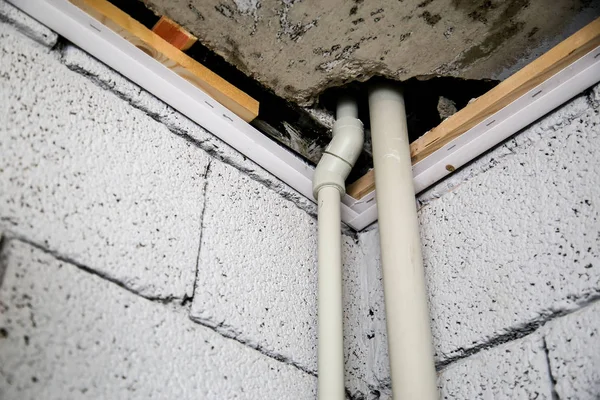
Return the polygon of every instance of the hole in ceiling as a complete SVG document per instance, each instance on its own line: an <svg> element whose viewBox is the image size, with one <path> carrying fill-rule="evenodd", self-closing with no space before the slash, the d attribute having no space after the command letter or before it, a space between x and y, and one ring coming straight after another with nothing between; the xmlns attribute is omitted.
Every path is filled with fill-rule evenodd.
<svg viewBox="0 0 600 400"><path fill-rule="evenodd" d="M307 110L276 95L269 89L254 79L246 75L219 55L198 41L191 46L185 53L255 99L260 103L258 116L251 124L260 131L273 138L311 164L315 166L321 156L323 150L327 145L331 137L330 129L312 116ZM151 30L161 17L146 7L142 1L120 0L108 0L113 4Z"/></svg>
<svg viewBox="0 0 600 400"><path fill-rule="evenodd" d="M470 80L445 76L424 79L413 78L400 83L381 77L375 77L363 82L354 82L338 87L327 89L319 97L319 106L326 110L333 115L337 99L341 93L349 93L359 101L359 116L365 127L366 136L365 151L357 163L348 179L349 184L365 174L372 166L370 135L370 121L368 111L368 99L367 95L368 87L375 83L390 83L401 84L404 92L409 140L413 142L428 131L440 124L443 120L465 107L471 99L477 98L497 85L500 81L488 80Z"/></svg>
<svg viewBox="0 0 600 400"><path fill-rule="evenodd" d="M401 84L404 94L409 136L411 142L438 125L446 118L465 107L471 99L477 98L497 85L500 81L488 80L473 80L444 76L425 79L413 78L400 83L381 77L375 77L365 82L357 82L338 87L328 89L319 96L319 105L334 114L336 100L342 92L351 94L360 101L360 117L366 128L370 128L367 99L367 90L370 85L381 82Z"/></svg>
<svg viewBox="0 0 600 400"><path fill-rule="evenodd" d="M317 106L309 109L290 102L277 96L268 88L242 72L219 55L198 41L191 46L185 53L252 97L260 102L259 115L251 124L260 131L274 139L312 165L316 165L331 138L331 124L333 120L336 100L341 92L351 92L359 101L360 117L366 128L365 150L361 155L348 179L349 184L364 175L372 166L367 98L367 88L372 82L388 80L381 77L375 77L363 82L355 82L327 89L320 95ZM411 142L439 124L444 118L465 107L472 98L478 97L497 85L499 81L483 80L468 80L450 77L434 77L427 79L413 78L402 83L404 90L409 136ZM160 18L141 1L121 0L108 0L151 30Z"/></svg>

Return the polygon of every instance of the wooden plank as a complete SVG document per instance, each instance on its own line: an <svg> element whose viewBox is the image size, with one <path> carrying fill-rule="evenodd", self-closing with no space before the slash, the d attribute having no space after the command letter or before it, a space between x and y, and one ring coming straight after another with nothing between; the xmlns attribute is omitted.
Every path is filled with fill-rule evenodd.
<svg viewBox="0 0 600 400"><path fill-rule="evenodd" d="M69 0L74 4L106 26L188 81L205 92L245 121L250 122L258 115L259 103L254 99L217 75L173 46L156 34L106 0Z"/></svg>
<svg viewBox="0 0 600 400"><path fill-rule="evenodd" d="M375 179L374 170L370 169L367 173L351 184L347 186L346 191L350 196L358 200L375 190Z"/></svg>
<svg viewBox="0 0 600 400"><path fill-rule="evenodd" d="M189 49L198 39L174 21L165 16L162 16L152 29L152 31L176 48L182 51Z"/></svg>
<svg viewBox="0 0 600 400"><path fill-rule="evenodd" d="M488 92L477 99L430 131L425 134L411 144L411 157L413 165L435 152L451 141L458 137L551 77L600 45L600 18L598 18L505 80ZM348 186L347 193L357 200L375 189L374 172L370 171L354 183Z"/></svg>
<svg viewBox="0 0 600 400"><path fill-rule="evenodd" d="M477 99L411 144L411 157L414 163L418 162L509 104L592 50L600 45L600 17L586 26L502 82L497 86Z"/></svg>

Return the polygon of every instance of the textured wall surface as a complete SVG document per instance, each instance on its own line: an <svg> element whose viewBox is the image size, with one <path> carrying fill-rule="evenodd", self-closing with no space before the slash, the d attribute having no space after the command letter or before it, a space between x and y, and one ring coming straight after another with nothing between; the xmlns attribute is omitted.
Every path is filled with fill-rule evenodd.
<svg viewBox="0 0 600 400"><path fill-rule="evenodd" d="M419 215L437 364L439 368L455 368L454 362L490 347L532 334L551 320L579 309L600 297L600 209L597 198L600 185L600 161L596 155L600 149L600 112L598 93L600 86L574 99L440 184L421 195ZM383 315L375 320L376 360L370 370L375 380L385 384L388 373L385 344L385 321ZM360 243L372 252L365 262L372 266L379 266L377 227L359 235ZM382 308L382 293L371 294L373 307ZM600 395L600 386L592 389ZM574 354L573 358L578 359L584 354ZM587 369L590 359L582 365Z"/></svg>
<svg viewBox="0 0 600 400"><path fill-rule="evenodd" d="M552 322L548 326L545 341L550 367L550 372L555 385L555 394L559 399L580 400L589 400L598 399L600 392L600 358L597 353L600 348L600 304L596 303L584 309L565 317Z"/></svg>
<svg viewBox="0 0 600 400"><path fill-rule="evenodd" d="M2 81L2 109L4 134L0 146L3 156L0 162L3 179L0 194L3 221L14 233L28 238L83 264L94 264L103 275L118 281L148 297L162 298L191 296L195 268L203 193L202 173L208 163L209 155L170 133L166 127L148 118L139 111L116 100L113 94L76 75L60 64L55 55L42 46L27 46L28 39L3 24L0 28L2 57L0 61L2 70L9 72ZM148 267L158 264L163 265L159 274ZM164 193L177 193L177 196L164 196ZM51 79L42 79L51 73Z"/></svg>
<svg viewBox="0 0 600 400"><path fill-rule="evenodd" d="M549 381L547 358L544 351L543 342L539 335L531 335L526 338L509 342L489 350L485 350L473 356L457 362L442 372L439 378L440 391L443 399L543 399L552 400L552 387Z"/></svg>
<svg viewBox="0 0 600 400"><path fill-rule="evenodd" d="M8 399L46 398L314 398L316 387L316 226L314 205L205 131L152 96L0 0L0 235L0 397ZM440 389L445 398L593 399L600 393L599 356L589 349L596 348L600 326L596 300L600 295L598 197L600 164L597 158L600 91L599 87L577 98L419 197L422 235ZM346 384L348 397L355 399L388 398L390 392L377 225L360 234L343 233Z"/></svg>
<svg viewBox="0 0 600 400"><path fill-rule="evenodd" d="M0 368L0 396L4 399L54 399L77 398L113 399L184 398L306 399L314 398L315 378L293 367L279 362L193 323L183 313L172 310L166 305L147 300L52 256L37 248L16 240L10 240L5 244L3 255L6 272L0 294L0 300L5 307L0 318L6 332L0 343L3 362Z"/></svg>

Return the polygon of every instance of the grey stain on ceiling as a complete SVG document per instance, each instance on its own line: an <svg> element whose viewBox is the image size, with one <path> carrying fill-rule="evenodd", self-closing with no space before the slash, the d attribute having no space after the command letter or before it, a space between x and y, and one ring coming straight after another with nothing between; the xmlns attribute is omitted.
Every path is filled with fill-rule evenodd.
<svg viewBox="0 0 600 400"><path fill-rule="evenodd" d="M538 55L596 17L599 13L598 0L387 0L379 1L345 0L144 0L147 6L159 14L165 14L184 26L198 37L203 44L223 57L242 71L282 97L302 105L312 105L325 89L357 80L364 81L375 75L403 81L413 77L451 76L472 79L494 79L514 70L525 59Z"/></svg>

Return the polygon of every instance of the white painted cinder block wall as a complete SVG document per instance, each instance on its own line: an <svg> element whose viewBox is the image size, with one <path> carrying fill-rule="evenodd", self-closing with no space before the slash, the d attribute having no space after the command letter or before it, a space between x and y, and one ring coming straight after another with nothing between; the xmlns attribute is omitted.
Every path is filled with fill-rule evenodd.
<svg viewBox="0 0 600 400"><path fill-rule="evenodd" d="M314 205L160 101L6 3L0 0L0 230L3 234L0 273L0 399L124 398L311 399L316 397L316 226ZM600 282L598 200L600 189L599 86L575 99L419 197L419 211L441 394L447 399L597 399L600 391ZM358 400L390 397L377 226L360 233L344 232L346 385L348 396Z"/></svg>

